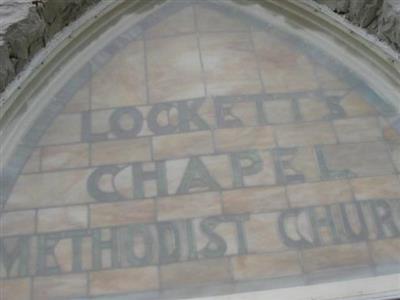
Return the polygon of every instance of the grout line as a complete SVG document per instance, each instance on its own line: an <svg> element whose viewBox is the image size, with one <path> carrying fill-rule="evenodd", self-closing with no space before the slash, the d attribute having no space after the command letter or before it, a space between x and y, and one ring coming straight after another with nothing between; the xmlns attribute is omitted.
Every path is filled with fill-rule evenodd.
<svg viewBox="0 0 400 300"><path fill-rule="evenodd" d="M306 250L321 249L344 245L359 245L365 243L361 241L350 241L347 243L334 244L319 246L307 249L296 249L288 248L283 250L263 251L250 251L245 254L240 254L234 253L221 256L217 257L200 257L182 260L183 261L176 261L165 263L160 264L156 259L152 262L148 264L139 266L123 265L125 266L112 267L114 266L101 267L101 269L95 269L92 267L87 270L82 270L78 272L67 271L59 273L58 275L82 274L84 273L89 275L90 273L98 271L121 270L134 268L159 267L182 263L198 262L214 260L229 260L229 261L233 258L249 256L268 255L274 255L287 253L291 253ZM126 228L129 224L116 226L103 228L95 228L98 229L111 229L120 230ZM33 279L36 274L32 275L6 277L2 279L16 279L25 278L29 277ZM339 269L353 268L355 266L350 266L340 267L339 265ZM391 238L386 238L385 239L381 239L378 241L393 239ZM51 277L51 274L47 274L46 277ZM91 234L84 237L91 237ZM154 223L152 224L145 224L148 225L155 225ZM153 237L157 238L156 233ZM55 233L49 232L50 235ZM324 269L319 271L325 271ZM191 220L196 220L194 219L188 219ZM46 234L41 234L42 236ZM69 237L65 237L68 239Z"/></svg>
<svg viewBox="0 0 400 300"><path fill-rule="evenodd" d="M204 94L206 98L208 96L207 83L206 74L204 66L204 62L202 53L201 49L200 34L198 26L198 22L197 11L196 6L193 5L192 7L194 19L195 29L196 39L197 47L199 55L199 59L201 67L202 77L203 84L204 88Z"/></svg>
<svg viewBox="0 0 400 300"><path fill-rule="evenodd" d="M87 223L88 221L87 225L87 229L91 229L92 225L91 218L91 211L90 207L91 207L90 203L85 203L87 204L82 204L86 206L87 210ZM78 203L77 207L79 205Z"/></svg>
<svg viewBox="0 0 400 300"><path fill-rule="evenodd" d="M43 172L43 163L44 147L39 145L37 150L40 152L38 153L39 159L39 164L38 169L39 167L39 172ZM35 150L36 149L33 149L32 153L32 155ZM31 158L28 158L27 162L29 162L29 159ZM21 172L23 169L22 167L22 169Z"/></svg>
<svg viewBox="0 0 400 300"><path fill-rule="evenodd" d="M296 249L296 258L301 270L301 276L305 285L306 285L308 281L307 276L308 273L307 273L305 269L305 265L303 257L303 252L302 254L303 249Z"/></svg>
<svg viewBox="0 0 400 300"><path fill-rule="evenodd" d="M374 263L373 258L371 246L370 242L371 242L370 238L366 238L368 239L365 242L365 246L367 249L369 262L369 266L372 271L373 275L377 276L378 274L376 266ZM350 189L352 200L352 202L356 203L360 201L356 199L354 188L354 187L352 184L350 179L348 178L345 179ZM368 223L367 221L365 225L368 229L366 230L370 230L370 228L368 228ZM363 212L365 215L365 210ZM361 227L361 222L360 225Z"/></svg>
<svg viewBox="0 0 400 300"><path fill-rule="evenodd" d="M85 273L86 277L86 296L89 297L90 297L90 293L91 287L90 282L91 284L90 279L90 271L86 271Z"/></svg>
<svg viewBox="0 0 400 300"><path fill-rule="evenodd" d="M253 35L253 29L251 25L249 35L250 35L250 39L256 61L257 67L258 76L261 83L263 93L266 93L266 88L262 77L262 73L260 67L260 61L258 56L256 52L256 48ZM291 205L289 198L287 184L281 184L284 188L285 198L288 209L289 207L290 209ZM274 142L276 146L276 148L279 148L278 138L274 127L275 126L271 126L272 128ZM281 169L283 170L283 166L281 160L279 160L278 163ZM277 177L276 171L275 174L275 182L277 182L277 180L276 175ZM273 151L270 151L272 156L275 156L274 155ZM274 165L277 163L273 157ZM264 114L264 118L266 118L264 110L262 113ZM267 125L268 123L268 119L266 119L267 121Z"/></svg>
<svg viewBox="0 0 400 300"><path fill-rule="evenodd" d="M147 39L145 33L145 32L142 33L143 45L143 50L144 66L145 84L146 102L147 105L150 105L150 96L149 77L148 59L147 52Z"/></svg>
<svg viewBox="0 0 400 300"><path fill-rule="evenodd" d="M385 149L385 150L390 159L392 165L394 169L395 174L398 174L396 173L400 172L400 169L398 169L396 162L394 159L394 156L391 148L393 143L389 142L391 141L386 141L384 137L384 128L382 123L382 119L381 121L379 117L375 119L378 121L378 126L381 132L382 137L385 142L384 141ZM382 117L384 121L383 122L388 122L390 125L390 121L389 123L386 118Z"/></svg>
<svg viewBox="0 0 400 300"><path fill-rule="evenodd" d="M49 170L41 172L31 172L23 174L23 176L31 175L44 174L49 174L61 172L69 172L77 170L87 170L94 169L107 166L122 165L131 165L135 163L143 163L152 162L150 159L145 161L130 161L122 163L114 163L100 164L90 167L86 166L60 169ZM205 157L214 156L214 153L202 153L204 154L194 155L183 157L177 156L167 159L155 160L160 161L168 162L178 160L182 160L189 159L195 157ZM384 144L380 141L370 141L368 142L361 142L359 143L355 142L351 143L341 144L341 146L347 146L362 145L367 146L371 144ZM353 177L356 178L370 178L388 176L394 175L398 173L396 172L393 172L385 174L375 174L363 176ZM255 150L260 152L264 151L268 151L270 152L279 148L250 148L246 150ZM226 155L228 156L234 153L241 152L239 151L222 151L217 153L217 155ZM304 145L306 146L297 146L285 147L283 148L300 149L308 149L313 146ZM312 183L324 182L328 180L326 180L319 178L319 180L306 181ZM319 144L319 146L338 146L335 144ZM279 186L283 184L273 184L270 186ZM290 184L299 184L297 183L287 183ZM318 164L317 162L314 163Z"/></svg>
<svg viewBox="0 0 400 300"><path fill-rule="evenodd" d="M277 184L268 184L253 186L249 186L243 187L249 189L259 187L280 187L285 186L285 190L289 186L309 183L314 184L325 182L328 180L321 179L314 181L308 181L301 183L295 182L297 183ZM65 170L61 170L49 172L41 173L31 173L24 175L45 174L50 174L58 172L65 172L77 170L87 170L91 168L85 167L80 168L71 169ZM397 174L389 173L391 174L376 175L360 176L356 178L372 178L392 176ZM85 202L81 203L74 203L63 205L46 206L46 208L55 207L62 207L76 205L81 205L87 203ZM33 207L29 207L24 209L6 209L5 212L8 212L24 210L30 210L35 208ZM234 190L238 189L233 187L231 188L226 188L221 190L222 192L227 191ZM201 155L201 157L213 156L209 154ZM350 184L352 178L345 178ZM171 194L167 196L174 196L174 194ZM145 197L145 199L153 197ZM190 194L197 194L195 193L187 193ZM344 180L342 179L336 179L339 180ZM327 181L332 181L331 179ZM288 205L290 206L290 202ZM304 147L307 148L309 147ZM315 157L315 152L314 155Z"/></svg>
<svg viewBox="0 0 400 300"><path fill-rule="evenodd" d="M317 67L316 63L312 63L313 76L316 81L318 85L317 93L320 97L321 98L320 101L322 101L327 105L329 112L330 110L327 104L327 101L324 96L324 90L322 86L322 83L317 73ZM341 144L339 138L339 136L334 123L335 119L333 117L326 121L328 122L335 136L336 142L336 144ZM307 58L311 61L312 61L311 57L309 57L306 53ZM347 118L342 118L345 119Z"/></svg>
<svg viewBox="0 0 400 300"><path fill-rule="evenodd" d="M39 219L39 209L41 208L35 208L34 211L35 211L34 220L35 220L34 223L34 233L36 234L38 233Z"/></svg>
<svg viewBox="0 0 400 300"><path fill-rule="evenodd" d="M201 68L201 73L203 85L204 89L205 101L208 101L210 98L213 105L214 117L215 119L216 117L216 109L214 96L211 100L211 98L208 94L207 81L206 71L205 70L203 57L201 49L201 45L200 36L201 35L198 24L197 5L193 3L192 7L194 19L194 22L196 38L197 46ZM217 154L217 150L215 136L215 128L213 128L208 124L211 129L209 130L211 134L211 138L213 146L213 153Z"/></svg>
<svg viewBox="0 0 400 300"><path fill-rule="evenodd" d="M294 122L278 123L268 123L263 126L257 125L242 126L232 127L232 129L236 128L240 129L249 128L271 127L275 128L280 127L284 127L296 125L311 125L328 124L330 121L322 120L317 120L315 121L307 121L292 123ZM147 135L137 136L133 138L116 138L105 140L97 141L93 142L94 144L106 142L112 142L126 140L135 140L144 139L150 137L155 137L175 135L181 135L194 133L202 131L208 131L210 130L196 129L192 130L183 132L178 132L171 134ZM386 144L391 143L386 141L383 137L378 137L373 140L360 141L356 141L341 143L339 144L342 145L359 144L366 143L383 142ZM90 144L88 143L83 143L80 141L73 142L54 144L42 145L33 148L34 150L41 147L51 147L72 145ZM288 146L284 147L304 147L304 145L300 145ZM339 145L336 143L326 143L326 145ZM349 118L347 119L340 119L342 120L357 119L361 118ZM36 172L26 172L23 174L32 173L38 173ZM253 103L256 107L256 101L252 100ZM225 129L225 127L219 127L218 129ZM368 117L373 117L371 116L365 116Z"/></svg>
<svg viewBox="0 0 400 300"><path fill-rule="evenodd" d="M269 93L267 92L246 94L242 94L220 95L215 97L218 98L242 97L251 96L265 96L271 98L276 98L268 101L276 101L281 100L278 98L282 98L283 100L287 100L287 98L300 97L304 97L310 95L316 94L320 95L319 89L310 89L310 90L291 92L273 92ZM175 103L188 101L192 101L204 97L194 97L196 98L191 98L177 99L168 101L151 103L147 104L147 103L143 104L131 105L97 108L90 109L91 111L96 112L118 109L128 107L132 107L139 108L153 106L162 103ZM71 113L65 113L62 115L76 115L88 110L80 110L82 111ZM345 118L359 118L360 116L350 117ZM341 95L344 97L346 94Z"/></svg>
<svg viewBox="0 0 400 300"><path fill-rule="evenodd" d="M74 232L83 230L90 232L99 229L123 228L132 223L124 224L101 226L97 226L84 229L73 229L53 231L45 231L34 234L17 234L4 236L1 238L12 238L24 236L41 236L49 234ZM349 240L337 242L332 241L327 244L319 245L312 248L324 248L337 245L351 244L362 243L366 241L374 241L391 240L396 237L390 236L385 236L384 238L374 237L374 232L372 231L368 233L373 236L361 241L355 240L356 241ZM272 209L268 211L254 212L244 212L229 214L231 216L242 216L249 215L253 216L274 215L281 213L287 210L287 208L282 208L278 209ZM296 208L306 211L306 210L314 208L333 207L338 207L342 203L349 205L354 205L355 200L324 205L318 204L306 206L296 206ZM197 217L185 218L186 217L165 220L165 221L172 222L193 221L203 219L205 216L195 216ZM155 226L160 222L157 220L150 220L150 221L139 223L140 224L151 226ZM367 207L371 209L369 201L355 201L358 203L362 202L362 206ZM268 253L283 252L280 250L275 251L265 251L262 253ZM211 215L216 217L226 215L223 213L215 214ZM83 204L69 205L68 207L82 206ZM259 252L254 251L247 253L251 254L255 254ZM157 201L152 198L147 199L148 200L152 199L157 205ZM294 248L289 248L284 251L290 251ZM44 209L49 209L54 207L47 207ZM117 202L121 204L121 201Z"/></svg>
<svg viewBox="0 0 400 300"><path fill-rule="evenodd" d="M256 66L259 79L262 89L262 93L264 94L268 93L267 92L263 78L262 73L260 66L261 65L260 62L259 58L257 54L255 43L253 35L254 30L253 29L251 25L248 33L249 35L250 44L252 48L253 54L256 62L257 68Z"/></svg>
<svg viewBox="0 0 400 300"><path fill-rule="evenodd" d="M89 81L89 114L88 112L89 120L89 126L91 132L93 123L92 114L93 109L92 100L93 93L92 90L92 77ZM90 141L87 142L88 146L88 166L91 167L92 165L92 142ZM90 72L91 77L93 74L93 69L92 64L89 64ZM81 124L81 139L82 141L82 136L83 124ZM84 115L81 112L81 116ZM81 117L81 121L83 118ZM83 141L79 142L82 143Z"/></svg>
<svg viewBox="0 0 400 300"><path fill-rule="evenodd" d="M34 299L34 276L29 276L30 289L29 298L32 300Z"/></svg>

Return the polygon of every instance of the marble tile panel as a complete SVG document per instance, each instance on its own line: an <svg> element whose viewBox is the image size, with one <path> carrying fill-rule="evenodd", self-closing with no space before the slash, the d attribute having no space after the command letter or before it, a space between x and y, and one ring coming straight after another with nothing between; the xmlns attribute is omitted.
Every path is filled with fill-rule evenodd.
<svg viewBox="0 0 400 300"><path fill-rule="evenodd" d="M230 31L248 31L249 27L247 23L239 17L234 15L230 16L216 9L201 5L196 5L195 8L198 26L198 30L201 32L207 32Z"/></svg>
<svg viewBox="0 0 400 300"><path fill-rule="evenodd" d="M325 145L321 147L320 160L321 175L326 178L339 177L358 177L371 176L388 175L393 174L394 168L386 148L386 145L380 142L368 142L370 143L330 145Z"/></svg>
<svg viewBox="0 0 400 300"><path fill-rule="evenodd" d="M165 37L175 35L193 33L195 30L194 12L192 6L188 6L183 8L169 16L163 18L156 24L145 30L145 38L154 38Z"/></svg>
<svg viewBox="0 0 400 300"><path fill-rule="evenodd" d="M51 126L46 130L39 143L41 145L62 144L79 142L81 139L81 114L62 114L57 117L53 122Z"/></svg>
<svg viewBox="0 0 400 300"><path fill-rule="evenodd" d="M109 269L117 268L116 265L120 264L117 260L113 250L117 250L117 253L122 253L118 250L121 249L116 247L117 244L114 244L114 248L105 246L105 249L101 249L101 254L95 253L96 245L95 246L96 241L92 238L92 244L91 242L92 250L92 267L90 271L106 270ZM116 230L112 228L101 228L91 231L96 233L98 240L107 242L108 241L117 241L117 238L119 238L119 233L116 234Z"/></svg>
<svg viewBox="0 0 400 300"><path fill-rule="evenodd" d="M290 185L287 188L288 197L292 207L314 206L321 205L326 205L341 202L347 202L352 201L352 193L351 188L349 184L346 180L340 180L336 181L330 181L314 183L310 183Z"/></svg>
<svg viewBox="0 0 400 300"><path fill-rule="evenodd" d="M88 211L87 206L71 206L67 207L61 207L53 208L39 209L38 212L37 228L38 232L42 232L61 231L77 229L84 229L88 227Z"/></svg>
<svg viewBox="0 0 400 300"><path fill-rule="evenodd" d="M98 135L105 136L105 138L110 139L115 138L115 137L110 131L110 121L109 121L112 114L115 110L113 109L108 109L104 110L96 110L90 111L90 124L88 121L90 127L90 131L91 135Z"/></svg>
<svg viewBox="0 0 400 300"><path fill-rule="evenodd" d="M40 169L40 148L38 148L34 150L33 151L29 158L25 164L23 169L22 171L23 175L25 173L38 172Z"/></svg>
<svg viewBox="0 0 400 300"><path fill-rule="evenodd" d="M313 72L313 68L311 62L307 56L303 56L298 58L296 67L292 70L288 69L284 73L280 74L287 83L287 88L288 92L307 91L314 91L318 89L318 83ZM264 77L266 79L266 71L263 72ZM280 73L280 69L278 66L278 74ZM266 80L264 78L264 83L265 85ZM276 66L274 66L275 71L276 70ZM269 89L266 87L267 91Z"/></svg>
<svg viewBox="0 0 400 300"><path fill-rule="evenodd" d="M148 267L121 269L99 271L90 273L90 296L103 295L118 294L130 292L135 292L158 289L159 287L157 267L151 266Z"/></svg>
<svg viewBox="0 0 400 300"><path fill-rule="evenodd" d="M167 174L169 174L167 179L168 183L168 193L171 194L176 194L184 175L188 165L189 161L189 159L178 159L176 160L167 160L166 162L166 166Z"/></svg>
<svg viewBox="0 0 400 300"><path fill-rule="evenodd" d="M308 123L284 125L278 125L274 127L274 128L279 146L283 147L304 146L310 146L320 144L336 144L336 138L335 133L331 125L327 122L311 122L313 123Z"/></svg>
<svg viewBox="0 0 400 300"><path fill-rule="evenodd" d="M223 189L227 189L232 188L233 182L232 167L230 157L227 155L212 155L208 156L203 156L201 159L208 171L211 177L215 179L221 187Z"/></svg>
<svg viewBox="0 0 400 300"><path fill-rule="evenodd" d="M208 124L209 128L213 129L217 127L216 113L215 108L214 101L212 97L206 97L205 101L204 102L200 107L198 111L199 116ZM249 112L245 115L247 116L251 113L249 108ZM252 117L248 117L247 121L249 119Z"/></svg>
<svg viewBox="0 0 400 300"><path fill-rule="evenodd" d="M351 179L351 185L353 189L355 197L358 200L383 199L400 199L400 180L398 176L394 175L390 176L385 176L375 177L361 178Z"/></svg>
<svg viewBox="0 0 400 300"><path fill-rule="evenodd" d="M33 281L33 300L41 300L60 299L64 299L82 297L86 295L86 285L87 283L86 274L82 273L82 274L55 275L47 277L35 277Z"/></svg>
<svg viewBox="0 0 400 300"><path fill-rule="evenodd" d="M167 39L156 39L147 41L147 55L148 75L149 95L151 103L155 103L200 97L204 97L204 84L202 79L202 75L199 51L197 45L197 40L195 35L184 35L186 36L175 37Z"/></svg>
<svg viewBox="0 0 400 300"><path fill-rule="evenodd" d="M146 161L151 160L151 150L150 140L147 138L136 138L138 139L116 140L93 143L91 148L92 162L93 165L102 165L123 163L139 161Z"/></svg>
<svg viewBox="0 0 400 300"><path fill-rule="evenodd" d="M31 287L30 280L29 278L24 278L22 279L21 279L0 280L0 295L2 300L30 300L30 291Z"/></svg>
<svg viewBox="0 0 400 300"><path fill-rule="evenodd" d="M90 82L88 82L78 90L75 94L66 104L64 108L63 113L78 113L84 111L88 111L90 108Z"/></svg>
<svg viewBox="0 0 400 300"><path fill-rule="evenodd" d="M395 167L397 170L397 172L400 172L400 144L392 144L394 145L390 145L390 153L392 158L393 164L394 162Z"/></svg>
<svg viewBox="0 0 400 300"><path fill-rule="evenodd" d="M213 216L206 218L195 219L193 222L193 231L195 239L195 246L197 250L197 257L200 259L223 256L233 255L237 255L240 253L245 253L247 248L247 241L245 241L245 232L242 237L238 236L241 234L238 229L238 225L244 232L245 228L245 225L248 221L248 217L243 215L239 216ZM210 236L206 229L211 229L215 234L223 238L223 241L215 243L210 241Z"/></svg>
<svg viewBox="0 0 400 300"><path fill-rule="evenodd" d="M257 214L251 215L249 220L245 224L246 235L248 246L248 251L251 253L258 253L280 251L286 250L287 248L282 242L280 235L278 231L278 217L279 213L271 213L267 214Z"/></svg>
<svg viewBox="0 0 400 300"><path fill-rule="evenodd" d="M132 42L123 49L93 75L91 86L91 105L92 109L137 105L146 103L145 63L144 58L144 48L143 41L136 40Z"/></svg>
<svg viewBox="0 0 400 300"><path fill-rule="evenodd" d="M216 109L219 114L217 112L217 119L218 128L228 128L256 126L259 125L258 120L258 114L256 102L252 101L250 97L242 96L238 96L232 97L228 96L221 98L216 97L215 102Z"/></svg>
<svg viewBox="0 0 400 300"><path fill-rule="evenodd" d="M84 167L89 165L89 144L70 144L72 145L52 146L43 147L41 152L42 170L47 171L72 168Z"/></svg>
<svg viewBox="0 0 400 300"><path fill-rule="evenodd" d="M257 69L257 65L255 55L252 47L249 33L212 33L200 35L200 46L204 68L208 94L213 96L218 95L226 95L255 94L260 93L262 88L261 83Z"/></svg>
<svg viewBox="0 0 400 300"><path fill-rule="evenodd" d="M294 122L296 118L295 113L293 110L293 104L292 99L287 99L281 98L277 100L267 101L263 102L264 115L265 115L268 123L273 124L289 123Z"/></svg>
<svg viewBox="0 0 400 300"><path fill-rule="evenodd" d="M188 159L170 160L166 161L166 166L168 177L167 179L168 183L168 192L170 195L175 194L180 192L184 193L191 192L189 193L215 190L220 190L220 188L230 188L233 186L233 182L231 162L231 158L227 155L211 155L213 156L192 157L190 161ZM185 176L192 176L192 180L189 184L189 191L186 190L182 192L180 189L185 178ZM196 178L204 179L203 184L196 184Z"/></svg>
<svg viewBox="0 0 400 300"><path fill-rule="evenodd" d="M277 180L279 184L297 183L318 181L320 178L320 173L317 158L313 147L301 147L296 148L295 147L291 148L279 148L274 151L274 158L276 166L277 174Z"/></svg>
<svg viewBox="0 0 400 300"><path fill-rule="evenodd" d="M274 136L272 127L267 126L267 127L228 128L218 129L214 131L214 138L216 146L216 150L223 152L239 151L249 149L266 149L273 148L275 145Z"/></svg>
<svg viewBox="0 0 400 300"><path fill-rule="evenodd" d="M101 203L90 205L90 226L94 227L115 226L133 223L143 223L154 222L156 218L155 213L155 204L153 199L149 199L147 200L136 200L119 202Z"/></svg>
<svg viewBox="0 0 400 300"><path fill-rule="evenodd" d="M301 210L297 218L297 224L291 223L288 224L288 236L301 236L315 247L326 245L337 244L342 236L344 241L347 241L347 233L345 233L342 225L343 223L343 218L341 213L340 206L336 204L337 205L323 206L320 205L306 208ZM351 225L358 229L358 227L355 205L349 201L342 204L346 209L347 216ZM337 202L341 202L339 199Z"/></svg>
<svg viewBox="0 0 400 300"><path fill-rule="evenodd" d="M301 116L304 121L319 121L326 120L331 114L331 113L326 101L324 101L318 97L311 95L299 98L298 101L299 108Z"/></svg>
<svg viewBox="0 0 400 300"><path fill-rule="evenodd" d="M53 233L55 238L46 240L47 241L52 241L47 243L49 244L53 243L54 247L51 247L52 254L46 258L46 262L47 266L51 265L52 266L56 266L57 270L63 273L71 273L73 268L74 253L71 251L73 246L72 239L68 238L68 239L61 238L59 239L57 238L61 236L57 233ZM84 254L85 250L80 253L78 255Z"/></svg>
<svg viewBox="0 0 400 300"><path fill-rule="evenodd" d="M159 160L191 156L191 155L208 154L212 153L214 150L212 139L212 134L208 131L200 131L196 132L176 134L172 135L159 136L153 137L153 143L154 159Z"/></svg>
<svg viewBox="0 0 400 300"><path fill-rule="evenodd" d="M202 216L206 216L217 215L221 213L221 207L220 194L216 192L209 193L204 193L188 195L184 195L168 197L161 197L157 199L157 219L161 221L177 219L193 218Z"/></svg>
<svg viewBox="0 0 400 300"><path fill-rule="evenodd" d="M399 120L400 120L399 116L389 118L379 117L379 121L383 131L383 134L384 140L391 144L395 146L400 145L400 124Z"/></svg>
<svg viewBox="0 0 400 300"><path fill-rule="evenodd" d="M100 141L117 139L121 139L154 135L154 133L149 128L146 118L150 110L154 106L138 106L136 107L131 106L127 107L123 107L101 110L95 110L90 112L90 115L85 115L85 131L88 135L88 139L91 141ZM165 123L169 121L171 125L175 125L177 123L176 116L176 108L172 108L170 111L169 118L162 118L166 116L161 113L161 117L159 118L160 125L165 125Z"/></svg>
<svg viewBox="0 0 400 300"><path fill-rule="evenodd" d="M319 87L314 75L313 66L307 57L298 50L289 42L269 32L258 31L252 33L264 85L267 93L294 92L315 90Z"/></svg>
<svg viewBox="0 0 400 300"><path fill-rule="evenodd" d="M335 130L338 136L339 142L344 143L352 143L363 142L374 141L382 139L382 130L379 125L378 119L374 117L368 117L364 118L357 118L338 120L334 121Z"/></svg>
<svg viewBox="0 0 400 300"><path fill-rule="evenodd" d="M378 113L375 107L368 102L358 91L354 90L348 93L341 97L340 105L344 110L348 117L357 117L366 116L377 115Z"/></svg>
<svg viewBox="0 0 400 300"><path fill-rule="evenodd" d="M26 234L30 234L34 233L35 229L35 210L25 210L27 211L3 212L0 215L0 236L21 235Z"/></svg>
<svg viewBox="0 0 400 300"><path fill-rule="evenodd" d="M323 89L332 89L343 90L349 88L349 84L338 76L338 74L336 74L325 67L323 66L316 65L315 68L315 72L317 80L318 79L320 87Z"/></svg>
<svg viewBox="0 0 400 300"><path fill-rule="evenodd" d="M269 187L265 188L250 188L225 191L222 193L224 213L227 214L256 213L273 211L283 209L287 207L287 203L286 199L285 190L283 187Z"/></svg>
<svg viewBox="0 0 400 300"><path fill-rule="evenodd" d="M201 285L207 284L214 284L230 281L229 262L227 258L219 258L217 259L203 260L163 265L160 268L161 286L166 289L171 288Z"/></svg>
<svg viewBox="0 0 400 300"><path fill-rule="evenodd" d="M282 253L270 254L262 254L242 256L232 257L232 267L235 280L254 280L259 279L272 278L295 275L299 275L301 272L300 266L297 260L297 256L296 252L280 252Z"/></svg>
<svg viewBox="0 0 400 300"><path fill-rule="evenodd" d="M139 176L140 176L138 171L138 175L133 175L132 172L136 167L135 165L132 169L129 165L124 171L124 174L118 174L116 177L115 183L120 185L120 188L118 188L125 197L125 199L139 198L144 197L146 198L153 197L160 195L164 195L161 191L165 185L166 190L167 186L168 177L165 181L163 175L160 176L156 175L157 170L161 170L157 162L147 162L145 163L141 163L142 174L149 172L149 177L147 181L144 177L141 185L143 192L137 191L135 186L132 186L132 181L135 185L135 180L141 180ZM151 174L155 176L150 175Z"/></svg>
<svg viewBox="0 0 400 300"><path fill-rule="evenodd" d="M119 172L114 176L110 174L106 174L101 177L97 184L99 189L106 192L115 192L119 195L121 199L133 199L133 189L132 184L133 180L132 167L131 165L127 165L119 167ZM93 189L94 185L90 185L92 186L88 186L88 191ZM112 200L110 199L104 199L107 200Z"/></svg>
<svg viewBox="0 0 400 300"><path fill-rule="evenodd" d="M370 243L371 255L373 260L377 267L378 271L388 269L397 270L397 273L400 269L400 238L394 239L389 239L374 241Z"/></svg>
<svg viewBox="0 0 400 300"><path fill-rule="evenodd" d="M92 237L83 237L80 239L81 247L79 252L75 253L71 250L73 249L74 245L72 238L65 238L58 240L54 248L54 256L57 262L59 269L62 273L69 273L74 272L74 263L76 266L77 255L80 255L80 266L82 271L86 271L92 269Z"/></svg>
<svg viewBox="0 0 400 300"><path fill-rule="evenodd" d="M37 240L35 236L19 236L1 237L1 243L0 283L1 283L3 279L14 279L28 276L35 273L37 269L36 256L37 258L37 246L36 242ZM1 285L0 290L1 292Z"/></svg>
<svg viewBox="0 0 400 300"><path fill-rule="evenodd" d="M273 160L272 155L269 151L260 151L260 153L259 153L262 163L261 171L254 174L255 175L250 175L244 176L243 181L244 186L251 187L249 186L272 185L276 183L276 177L274 168L274 164ZM244 163L244 166L246 166L246 163Z"/></svg>
<svg viewBox="0 0 400 300"><path fill-rule="evenodd" d="M17 181L12 194L6 204L6 209L17 209L40 208L50 206L57 206L83 203L87 203L93 201L86 191L86 180L91 170L72 170L70 171L56 172L36 174L24 175L20 176Z"/></svg>
<svg viewBox="0 0 400 300"><path fill-rule="evenodd" d="M306 272L313 272L330 269L347 267L354 266L367 266L369 263L369 259L367 247L364 243L360 243L356 244L349 244L315 248L302 251L302 256L303 266Z"/></svg>

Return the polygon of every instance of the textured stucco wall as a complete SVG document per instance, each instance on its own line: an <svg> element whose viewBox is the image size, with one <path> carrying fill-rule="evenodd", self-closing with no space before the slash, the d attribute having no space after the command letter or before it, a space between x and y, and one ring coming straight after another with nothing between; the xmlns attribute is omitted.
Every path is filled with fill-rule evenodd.
<svg viewBox="0 0 400 300"><path fill-rule="evenodd" d="M0 93L8 85L30 60L37 51L46 46L47 41L56 33L71 22L78 18L88 7L100 1L101 0L0 0Z"/></svg>
<svg viewBox="0 0 400 300"><path fill-rule="evenodd" d="M326 5L339 14L343 15L354 24L366 29L369 33L376 34L381 39L385 41L395 49L400 50L400 0L310 0Z"/></svg>

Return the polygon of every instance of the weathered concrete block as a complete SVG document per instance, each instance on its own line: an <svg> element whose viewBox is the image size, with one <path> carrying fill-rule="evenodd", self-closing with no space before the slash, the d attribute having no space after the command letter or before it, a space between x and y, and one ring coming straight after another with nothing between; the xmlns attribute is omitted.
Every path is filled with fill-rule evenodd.
<svg viewBox="0 0 400 300"><path fill-rule="evenodd" d="M101 0L44 0L38 1L37 5L33 5L33 1L29 0L2 0L0 3L0 12L2 17L0 21L0 92L2 92L6 86L24 67L30 60L35 53L46 45L47 40L77 18L91 5Z"/></svg>
<svg viewBox="0 0 400 300"><path fill-rule="evenodd" d="M3 90L10 81L15 77L15 73L14 66L11 60L10 61L10 57L7 45L0 41L0 90Z"/></svg>
<svg viewBox="0 0 400 300"><path fill-rule="evenodd" d="M8 45L10 57L16 58L15 71L19 72L27 62L38 50L44 46L43 38L46 28L45 22L40 17L34 7L31 7L26 18L17 23L11 25L8 29L5 35L5 39Z"/></svg>
<svg viewBox="0 0 400 300"><path fill-rule="evenodd" d="M338 0L336 5L336 9L335 11L339 13L347 13L350 7L350 0Z"/></svg>
<svg viewBox="0 0 400 300"><path fill-rule="evenodd" d="M397 49L400 49L400 0L385 0L382 7L382 12L379 18L378 25L378 36L388 42L393 44Z"/></svg>
<svg viewBox="0 0 400 300"><path fill-rule="evenodd" d="M362 27L366 27L373 22L374 19L377 19L379 10L381 9L384 0L358 0L356 1L350 1L349 11L348 18L354 23Z"/></svg>
<svg viewBox="0 0 400 300"><path fill-rule="evenodd" d="M366 28L369 33L374 34L385 41L396 49L400 49L400 0L310 0L326 5L334 11L340 14L344 14L347 19L353 23L364 28Z"/></svg>

